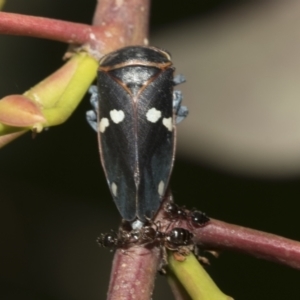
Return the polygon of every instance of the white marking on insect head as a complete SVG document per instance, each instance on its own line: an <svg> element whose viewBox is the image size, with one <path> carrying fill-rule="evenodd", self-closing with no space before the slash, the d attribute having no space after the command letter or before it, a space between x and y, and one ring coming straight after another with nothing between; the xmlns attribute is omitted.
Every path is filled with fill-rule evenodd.
<svg viewBox="0 0 300 300"><path fill-rule="evenodd" d="M113 182L111 185L111 190L114 196L116 197L117 195L117 185Z"/></svg>
<svg viewBox="0 0 300 300"><path fill-rule="evenodd" d="M109 125L109 120L106 118L102 118L99 123L99 130L101 133L105 133L104 132Z"/></svg>
<svg viewBox="0 0 300 300"><path fill-rule="evenodd" d="M164 126L170 131L172 131L173 127L172 121L172 117L168 117L170 118L163 118L163 119L162 121Z"/></svg>
<svg viewBox="0 0 300 300"><path fill-rule="evenodd" d="M163 196L164 194L164 189L165 185L163 181L160 181L158 187L158 192L160 196Z"/></svg>
<svg viewBox="0 0 300 300"><path fill-rule="evenodd" d="M123 111L122 110L118 110L120 111L114 109L110 111L110 116L113 122L117 124L123 121L125 117L125 115Z"/></svg>
<svg viewBox="0 0 300 300"><path fill-rule="evenodd" d="M151 108L151 110L150 108L146 114L146 116L147 120L153 123L155 123L160 119L162 114L161 111L160 111L155 108Z"/></svg>

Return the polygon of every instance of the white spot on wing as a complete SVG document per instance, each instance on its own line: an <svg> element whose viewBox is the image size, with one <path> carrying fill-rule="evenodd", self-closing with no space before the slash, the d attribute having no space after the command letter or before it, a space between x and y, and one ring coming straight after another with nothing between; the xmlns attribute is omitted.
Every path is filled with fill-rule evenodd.
<svg viewBox="0 0 300 300"><path fill-rule="evenodd" d="M165 185L163 181L160 181L158 187L158 192L160 196L163 196L164 194L164 189Z"/></svg>
<svg viewBox="0 0 300 300"><path fill-rule="evenodd" d="M172 131L173 127L172 121L172 117L168 118L163 118L163 122L162 120L164 126L170 131Z"/></svg>
<svg viewBox="0 0 300 300"><path fill-rule="evenodd" d="M122 110L118 110L120 111L114 109L110 111L110 116L113 122L117 124L123 121L125 117L125 115L123 111Z"/></svg>
<svg viewBox="0 0 300 300"><path fill-rule="evenodd" d="M114 196L116 197L117 195L117 185L113 182L111 186L111 190Z"/></svg>
<svg viewBox="0 0 300 300"><path fill-rule="evenodd" d="M155 108L151 108L151 110L150 108L146 114L146 116L147 120L153 123L155 123L160 119L162 114L161 115L161 111L160 111Z"/></svg>
<svg viewBox="0 0 300 300"><path fill-rule="evenodd" d="M104 132L107 126L108 128L109 124L109 120L106 118L102 118L99 123L99 130L101 133L105 133Z"/></svg>

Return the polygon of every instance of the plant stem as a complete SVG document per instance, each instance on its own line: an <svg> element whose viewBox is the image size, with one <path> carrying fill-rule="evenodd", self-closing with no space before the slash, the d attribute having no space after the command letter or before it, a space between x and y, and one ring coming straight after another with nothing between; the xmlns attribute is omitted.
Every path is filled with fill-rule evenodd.
<svg viewBox="0 0 300 300"><path fill-rule="evenodd" d="M154 287L154 282L158 268L158 266L160 255L160 248L156 247L149 249L144 246L138 245L124 252L124 250L117 250L115 254L112 269L107 300L119 299L126 300L136 299L143 300L143 299L147 300L151 299L152 292Z"/></svg>
<svg viewBox="0 0 300 300"><path fill-rule="evenodd" d="M12 13L0 12L0 34L4 34L26 36L49 39L63 42L67 43L82 44L87 43L91 38L93 27L89 25L47 18L17 14Z"/></svg>
<svg viewBox="0 0 300 300"><path fill-rule="evenodd" d="M199 228L193 231L195 235L195 242L204 246L205 249L216 249L236 251L260 258L286 265L300 270L300 242L292 240L272 234L235 225L212 219L208 225L203 228Z"/></svg>

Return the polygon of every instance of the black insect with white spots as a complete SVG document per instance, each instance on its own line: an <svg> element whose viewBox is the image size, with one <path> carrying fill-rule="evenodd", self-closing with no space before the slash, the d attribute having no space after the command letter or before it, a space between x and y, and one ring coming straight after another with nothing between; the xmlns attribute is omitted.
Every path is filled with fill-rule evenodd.
<svg viewBox="0 0 300 300"><path fill-rule="evenodd" d="M182 75L174 77L174 70L169 53L154 47L132 46L120 49L105 56L100 60L98 72L98 87L92 86L90 90L92 94L91 102L95 110L87 112L87 118L92 127L97 130L101 160L110 190L117 207L123 219L141 227L146 220L154 217L166 192L168 185L173 165L175 151L176 131L175 124L181 121L188 113L187 107L181 106L182 94L178 91L173 91L174 86L185 81Z"/></svg>

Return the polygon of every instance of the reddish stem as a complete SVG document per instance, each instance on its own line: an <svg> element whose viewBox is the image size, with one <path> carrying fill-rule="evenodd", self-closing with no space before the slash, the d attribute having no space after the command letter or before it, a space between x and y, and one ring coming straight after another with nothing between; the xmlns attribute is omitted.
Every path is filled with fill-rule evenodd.
<svg viewBox="0 0 300 300"><path fill-rule="evenodd" d="M0 12L0 34L5 34L27 36L49 39L68 43L81 44L88 43L91 39L91 35L93 32L93 27L89 25L58 20L41 17L30 16L18 14L10 13Z"/></svg>
<svg viewBox="0 0 300 300"><path fill-rule="evenodd" d="M122 250L117 250L115 254L112 268L108 295L107 299L110 300L117 299L128 300L135 299L146 300L151 299L152 292L154 287L154 281L157 272L160 255L160 249L156 247L149 249L144 246L139 245L130 248L126 253Z"/></svg>
<svg viewBox="0 0 300 300"><path fill-rule="evenodd" d="M28 36L54 40L72 44L84 45L88 45L92 51L97 51L96 56L100 56L106 53L128 45L148 45L148 25L150 4L150 0L134 0L118 1L104 0L98 2L93 21L94 26L83 24L32 16L10 13L0 12L0 34L4 34Z"/></svg>
<svg viewBox="0 0 300 300"><path fill-rule="evenodd" d="M96 31L96 39L99 43L96 46L97 51L104 54L122 47L130 45L148 45L148 25L150 6L150 0L121 0L117 1L105 0L100 0L97 5L93 20L93 24ZM150 299L152 294L155 279L160 259L160 250L156 247L149 249L142 246L133 247L125 254L120 250L116 251L112 269L107 300L120 299L126 300L133 299Z"/></svg>
<svg viewBox="0 0 300 300"><path fill-rule="evenodd" d="M238 251L253 256L286 265L300 270L300 242L281 237L276 235L231 224L216 220L212 220L209 224L203 228L199 228L193 231L196 236L195 238L195 242L200 244L207 249L216 249Z"/></svg>
<svg viewBox="0 0 300 300"><path fill-rule="evenodd" d="M101 39L96 38L101 42L106 45L105 48L107 52L109 52L124 46L133 45L148 45L148 28L150 5L150 0L118 0L120 1L102 0L104 1L99 1L93 19L93 25L102 32L104 32L104 36L102 33ZM105 47L101 46L98 48L102 49Z"/></svg>

